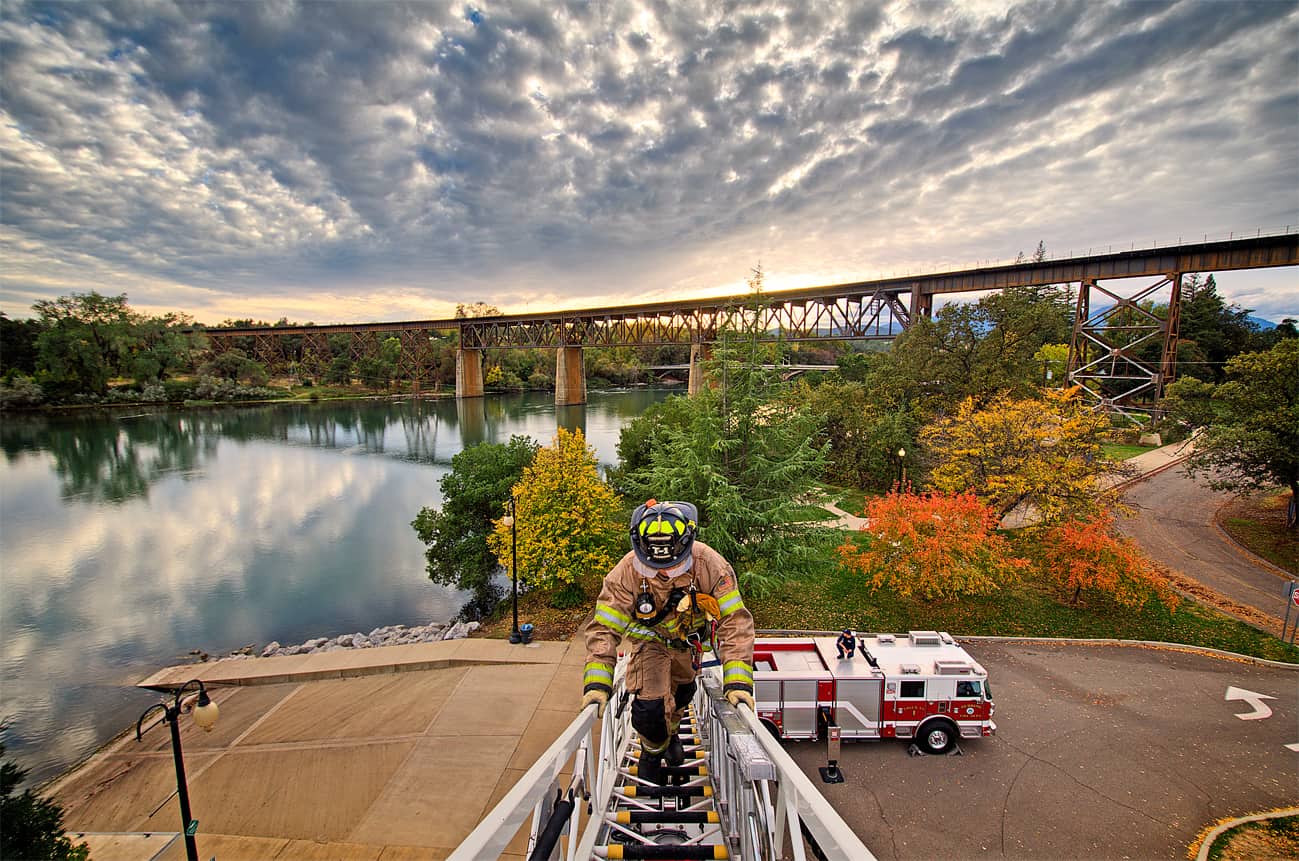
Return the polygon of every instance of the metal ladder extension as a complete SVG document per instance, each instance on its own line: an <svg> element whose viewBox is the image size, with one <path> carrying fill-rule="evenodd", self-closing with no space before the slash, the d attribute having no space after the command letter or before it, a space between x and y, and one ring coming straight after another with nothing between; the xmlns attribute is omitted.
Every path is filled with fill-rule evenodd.
<svg viewBox="0 0 1299 861"><path fill-rule="evenodd" d="M722 697L721 673L716 667L705 669L682 730L688 759L683 767L664 770L673 777L665 787L647 783L635 772L640 743L630 721L629 696L624 687L625 659L615 671L614 695L600 725L599 754L592 752L590 730L597 721L594 705L586 708L450 856L449 861L485 861L498 858L532 813L527 852L530 861L589 861L608 858L684 859L719 858L770 861L787 857L800 861L812 856L837 861L875 861L872 855L748 707L732 708Z"/></svg>

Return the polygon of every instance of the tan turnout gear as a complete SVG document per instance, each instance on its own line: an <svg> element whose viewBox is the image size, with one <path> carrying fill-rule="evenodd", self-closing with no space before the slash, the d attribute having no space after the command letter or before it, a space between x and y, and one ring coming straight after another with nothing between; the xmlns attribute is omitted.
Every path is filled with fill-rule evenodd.
<svg viewBox="0 0 1299 861"><path fill-rule="evenodd" d="M631 551L605 576L593 618L585 628L586 652L584 691L602 688L612 692L613 671L620 641L628 643L630 656L626 684L642 703L662 700L666 727L674 733L687 702L677 702L684 688L692 691L696 672L692 662L694 655L687 638L715 618L719 659L722 664L724 689L752 692L754 621L741 599L735 574L730 564L716 551L696 539L690 557L673 568L657 570L645 564ZM634 606L643 588L653 596L656 612L672 605L659 621L637 617ZM669 742L641 731L643 745L652 750ZM673 590L680 590L680 596L672 600Z"/></svg>

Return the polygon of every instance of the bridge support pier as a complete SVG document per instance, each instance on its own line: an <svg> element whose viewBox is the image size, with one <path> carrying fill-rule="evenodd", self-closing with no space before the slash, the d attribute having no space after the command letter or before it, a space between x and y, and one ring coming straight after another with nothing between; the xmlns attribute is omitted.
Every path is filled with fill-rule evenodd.
<svg viewBox="0 0 1299 861"><path fill-rule="evenodd" d="M687 392L688 396L694 396L699 394L705 384L703 365L710 357L710 351L707 345L702 343L691 343L689 372Z"/></svg>
<svg viewBox="0 0 1299 861"><path fill-rule="evenodd" d="M484 351L476 349L469 349L459 348L456 355L456 398L477 398L484 396L483 357Z"/></svg>
<svg viewBox="0 0 1299 861"><path fill-rule="evenodd" d="M584 360L582 348L564 346L557 349L556 369L555 405L562 406L585 404L587 399L584 370Z"/></svg>
<svg viewBox="0 0 1299 861"><path fill-rule="evenodd" d="M924 293L919 286L912 289L911 297L909 325L922 317L932 318L933 298L933 293Z"/></svg>

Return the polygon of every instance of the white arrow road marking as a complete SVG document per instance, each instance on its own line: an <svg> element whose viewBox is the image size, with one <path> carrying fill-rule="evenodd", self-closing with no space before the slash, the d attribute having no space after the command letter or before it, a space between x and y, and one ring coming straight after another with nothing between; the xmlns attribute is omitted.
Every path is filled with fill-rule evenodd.
<svg viewBox="0 0 1299 861"><path fill-rule="evenodd" d="M1255 720L1264 719L1272 715L1272 710L1262 702L1266 699L1276 699L1271 696L1253 692L1232 686L1228 686L1224 699L1228 701L1235 700L1243 700L1253 707L1254 711L1242 714L1234 715L1243 720Z"/></svg>
<svg viewBox="0 0 1299 861"><path fill-rule="evenodd" d="M1299 743L1286 744L1285 747L1295 752L1299 752Z"/></svg>

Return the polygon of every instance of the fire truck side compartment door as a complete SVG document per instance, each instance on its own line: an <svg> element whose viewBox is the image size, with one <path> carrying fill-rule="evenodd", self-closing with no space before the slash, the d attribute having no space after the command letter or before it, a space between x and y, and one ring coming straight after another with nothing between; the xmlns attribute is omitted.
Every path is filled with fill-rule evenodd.
<svg viewBox="0 0 1299 861"><path fill-rule="evenodd" d="M837 682L836 716L844 738L877 738L879 734L880 704L882 695L882 679L842 679Z"/></svg>
<svg viewBox="0 0 1299 861"><path fill-rule="evenodd" d="M801 680L786 679L783 683L784 721L784 734L788 737L804 738L811 739L816 737L817 729L817 683L815 679Z"/></svg>

